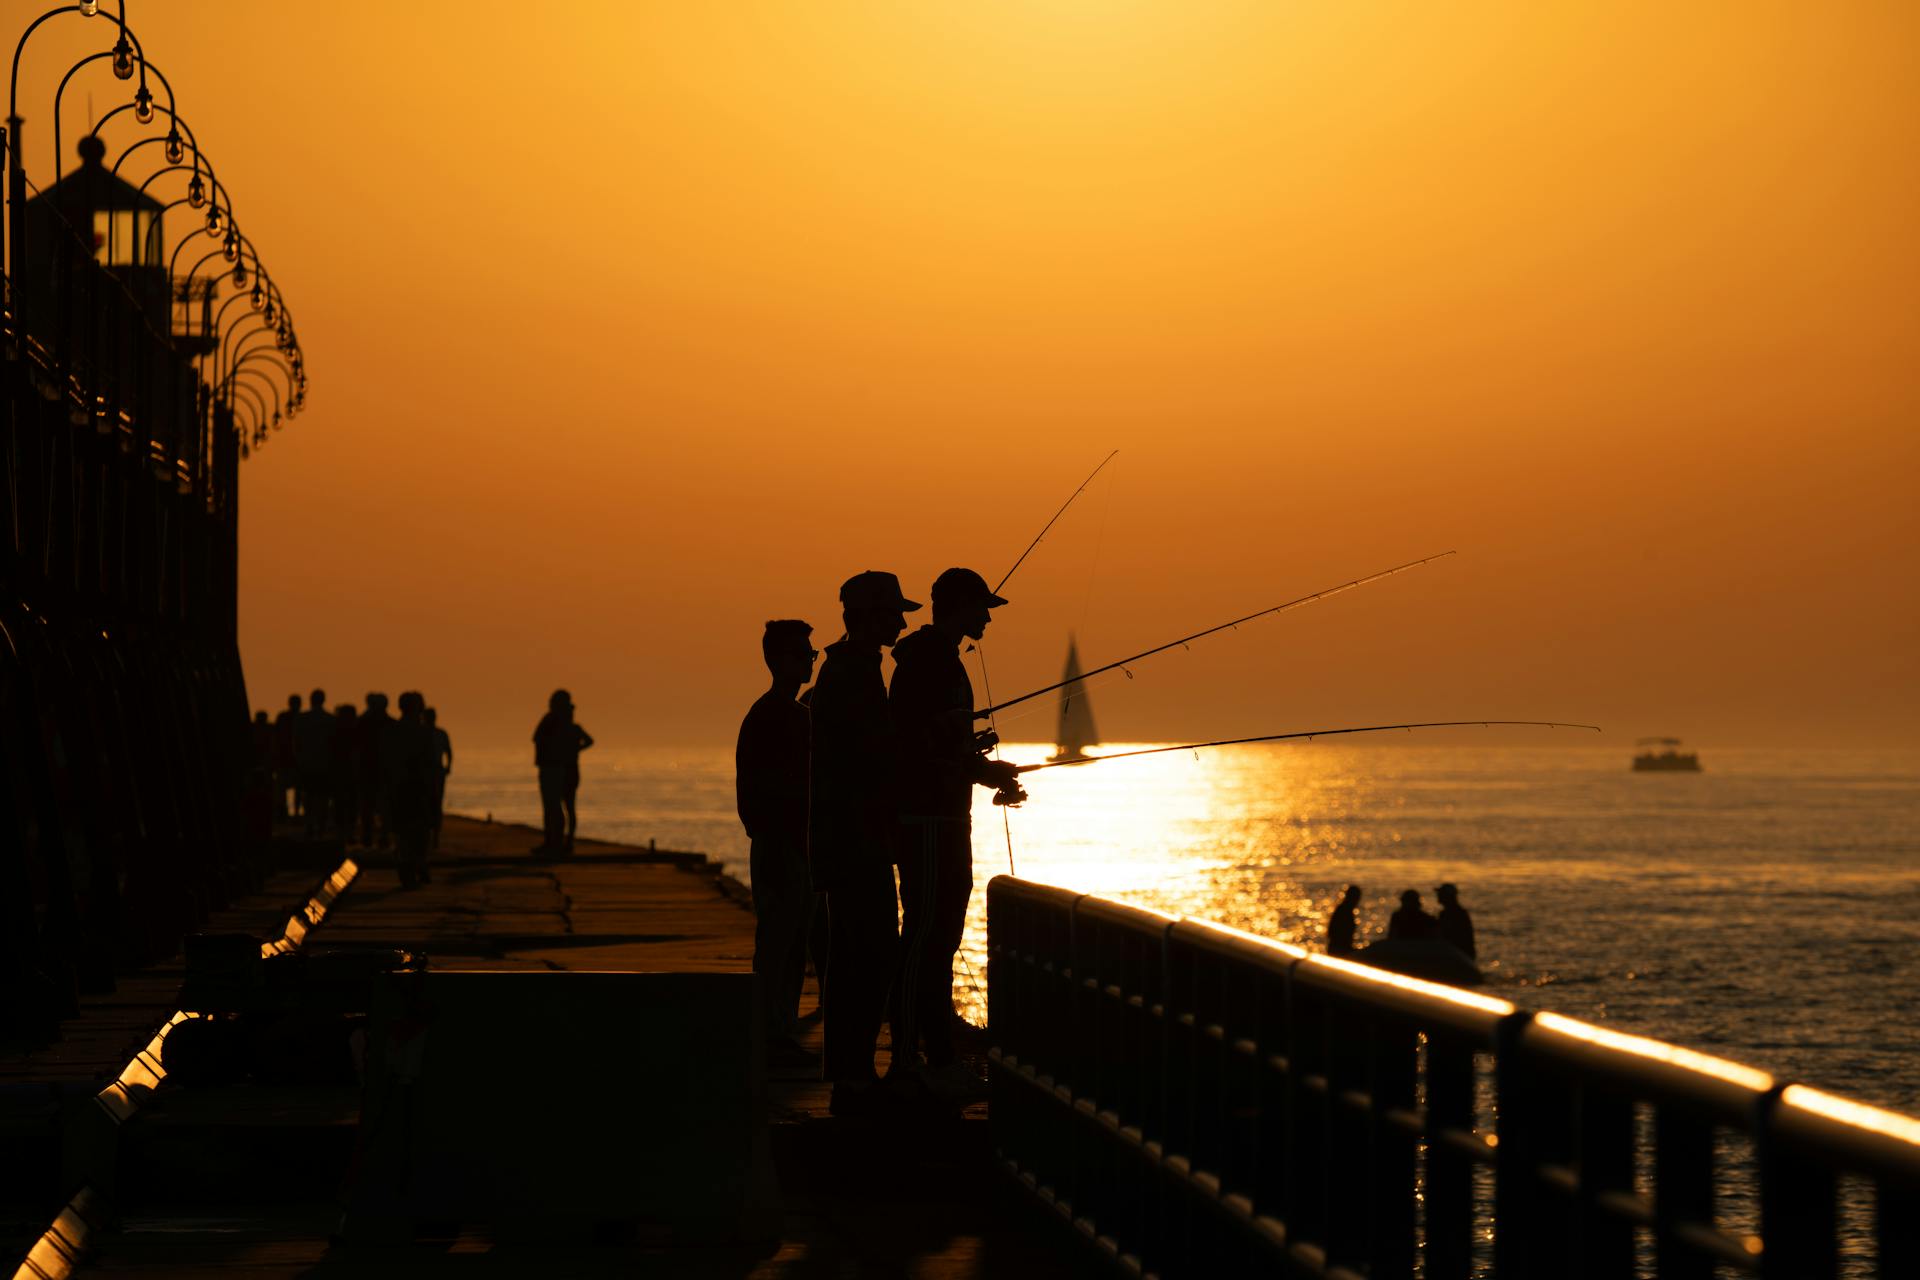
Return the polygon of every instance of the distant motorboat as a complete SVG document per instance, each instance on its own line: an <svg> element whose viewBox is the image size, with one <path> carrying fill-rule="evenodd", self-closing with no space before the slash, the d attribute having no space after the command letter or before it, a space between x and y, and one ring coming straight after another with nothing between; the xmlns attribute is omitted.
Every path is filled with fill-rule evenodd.
<svg viewBox="0 0 1920 1280"><path fill-rule="evenodd" d="M1082 672L1074 639L1070 634L1060 698L1056 739L1057 751L1047 759L1052 764L1088 758L1086 748L1097 745L1099 740L1090 705L1088 694L1081 679Z"/></svg>
<svg viewBox="0 0 1920 1280"><path fill-rule="evenodd" d="M1681 739L1669 737L1640 738L1635 745L1645 749L1634 756L1632 763L1632 771L1674 771L1697 772L1702 771L1696 752L1680 752Z"/></svg>

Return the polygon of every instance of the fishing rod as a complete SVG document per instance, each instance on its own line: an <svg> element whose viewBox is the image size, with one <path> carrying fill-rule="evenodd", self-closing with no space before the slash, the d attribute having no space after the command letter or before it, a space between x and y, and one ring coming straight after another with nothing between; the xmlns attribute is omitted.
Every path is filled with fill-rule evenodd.
<svg viewBox="0 0 1920 1280"><path fill-rule="evenodd" d="M1515 720L1461 720L1441 722L1425 722L1326 729L1156 747L1089 757L1019 766L1017 772L1022 774L1042 769L1083 765L1146 755L1220 747L1363 733L1445 727L1474 727L1517 726L1582 729L1600 732L1600 726L1579 723Z"/></svg>
<svg viewBox="0 0 1920 1280"><path fill-rule="evenodd" d="M991 591L995 597L1017 571L1054 525L1120 450L1116 448L1109 452L1053 514ZM990 710L987 714L989 728L984 734L976 735L976 743L984 750L992 750L995 760L999 760L997 723ZM990 705L993 700L984 652L977 643L971 647L976 653L980 665L983 687ZM1014 874L1014 856L1010 826L1003 807L1003 825L1006 841L1010 874ZM1016 789L1002 792L1011 803L1018 803L1014 796L1025 797Z"/></svg>
<svg viewBox="0 0 1920 1280"><path fill-rule="evenodd" d="M1251 621L1304 606L1413 569L1457 553L1449 550L1412 561L1297 598L1176 639L1073 677L1018 696L975 712L975 718L992 718L997 712L1146 658L1216 633L1234 628Z"/></svg>
<svg viewBox="0 0 1920 1280"><path fill-rule="evenodd" d="M1117 448L1111 451L1073 492L1046 523L999 582L993 589L993 594L997 595L1063 514L1119 452Z"/></svg>

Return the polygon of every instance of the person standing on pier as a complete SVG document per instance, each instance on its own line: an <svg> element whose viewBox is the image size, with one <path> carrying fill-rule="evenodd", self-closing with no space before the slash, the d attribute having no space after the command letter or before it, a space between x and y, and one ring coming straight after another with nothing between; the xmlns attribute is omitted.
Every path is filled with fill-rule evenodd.
<svg viewBox="0 0 1920 1280"><path fill-rule="evenodd" d="M1363 895L1362 887L1350 884L1331 914L1327 928L1327 951L1330 956L1341 957L1351 957L1356 954L1357 910Z"/></svg>
<svg viewBox="0 0 1920 1280"><path fill-rule="evenodd" d="M435 764L432 776L432 801L428 841L429 849L437 849L441 828L443 824L445 791L454 758L449 734L438 722L436 708L429 707L424 710L424 720L431 734Z"/></svg>
<svg viewBox="0 0 1920 1280"><path fill-rule="evenodd" d="M358 771L359 725L357 710L353 704L343 703L335 708L336 723L332 742L329 774L335 830L344 842L351 843L360 826L360 801Z"/></svg>
<svg viewBox="0 0 1920 1280"><path fill-rule="evenodd" d="M568 691L560 688L550 696L549 710L534 729L535 759L543 808L544 843L534 852L552 858L572 855L577 827L577 795L580 779L579 754L593 745L593 739L574 721L575 710Z"/></svg>
<svg viewBox="0 0 1920 1280"><path fill-rule="evenodd" d="M1450 882L1439 885L1436 890L1437 899L1441 905L1437 920L1438 936L1471 958L1477 958L1473 923L1469 912L1459 903L1457 887Z"/></svg>
<svg viewBox="0 0 1920 1280"><path fill-rule="evenodd" d="M276 716L274 722L274 805L276 818L298 816L300 812L298 785L295 762L295 729L301 714L301 696L294 694L289 696L287 708Z"/></svg>
<svg viewBox="0 0 1920 1280"><path fill-rule="evenodd" d="M307 838L317 839L326 835L330 812L329 777L335 721L334 716L326 708L326 692L315 688L310 695L307 709L296 718L293 726L295 771L298 782L299 804L305 814Z"/></svg>
<svg viewBox="0 0 1920 1280"><path fill-rule="evenodd" d="M901 970L896 982L896 1035L891 1078L906 1079L917 1048L925 1049L924 1087L936 1097L961 1102L983 1095L984 1085L959 1059L953 1038L953 963L962 941L973 876L970 818L974 785L1004 790L1017 787L1015 764L989 758L974 736L974 692L959 650L963 639L981 640L993 609L1006 604L973 569L950 568L932 584L933 620L896 644L890 699L901 759L900 823Z"/></svg>
<svg viewBox="0 0 1920 1280"><path fill-rule="evenodd" d="M846 636L828 647L811 695L811 762L808 855L814 886L825 893L829 922L829 980L825 1013L825 1078L833 1084L829 1110L842 1117L870 1110L878 1096L874 1057L897 961L898 911L892 862L897 816L896 747L880 657L906 629L904 614L922 607L904 597L894 574L869 570L845 581L840 590Z"/></svg>
<svg viewBox="0 0 1920 1280"><path fill-rule="evenodd" d="M797 700L802 687L811 679L817 654L810 641L812 628L802 620L767 621L761 640L762 655L772 679L769 688L751 705L740 727L736 749L736 796L738 813L750 840L751 893L756 918L753 971L761 976L769 1061L780 1066L810 1066L819 1060L799 1044L796 1038L814 896L806 864L810 726L808 709Z"/></svg>
<svg viewBox="0 0 1920 1280"><path fill-rule="evenodd" d="M366 711L358 718L357 770L360 787L359 804L362 828L362 844L370 848L387 845L391 838L390 819L384 785L384 774L381 757L387 733L395 721L388 710L389 702L387 694L369 691L365 700Z"/></svg>
<svg viewBox="0 0 1920 1280"><path fill-rule="evenodd" d="M431 880L426 858L434 775L437 770L432 734L424 719L425 703L422 693L407 690L399 697L400 716L390 728L383 746L383 761L390 790L390 805L400 881L408 888Z"/></svg>

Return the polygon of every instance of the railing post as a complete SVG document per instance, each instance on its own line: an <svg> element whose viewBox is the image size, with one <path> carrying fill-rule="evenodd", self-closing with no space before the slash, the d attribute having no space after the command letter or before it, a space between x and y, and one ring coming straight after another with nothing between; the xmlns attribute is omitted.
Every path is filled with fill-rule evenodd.
<svg viewBox="0 0 1920 1280"><path fill-rule="evenodd" d="M1474 1161L1448 1138L1449 1134L1469 1136L1474 1126L1475 1046L1430 1030L1426 1046L1425 1245L1425 1280L1465 1280L1471 1270Z"/></svg>
<svg viewBox="0 0 1920 1280"><path fill-rule="evenodd" d="M1698 1250L1684 1246L1673 1231L1682 1222L1711 1224L1714 1212L1714 1142L1712 1126L1688 1115L1672 1105L1659 1105L1654 1112L1654 1189L1656 1275L1661 1280L1714 1280L1714 1262Z"/></svg>
<svg viewBox="0 0 1920 1280"><path fill-rule="evenodd" d="M1837 1186L1833 1172L1787 1146L1776 1128L1784 1084L1776 1084L1757 1104L1753 1128L1755 1153L1759 1169L1763 1280L1834 1280L1838 1273L1837 1234Z"/></svg>
<svg viewBox="0 0 1920 1280"><path fill-rule="evenodd" d="M1552 1274L1555 1231L1541 1183L1539 1165L1551 1146L1540 1130L1546 1119L1538 1076L1526 1061L1521 1039L1533 1015L1519 1011L1502 1022L1496 1032L1496 1131L1494 1272L1498 1280L1527 1280Z"/></svg>
<svg viewBox="0 0 1920 1280"><path fill-rule="evenodd" d="M1398 1017L1377 1015L1372 1024L1369 1091L1372 1105L1367 1119L1371 1130L1369 1179L1371 1266L1369 1276L1376 1280L1398 1280L1412 1276L1417 1253L1416 1193L1419 1135L1396 1122L1396 1116L1413 1116L1417 1103L1418 1031Z"/></svg>
<svg viewBox="0 0 1920 1280"><path fill-rule="evenodd" d="M1599 1198L1609 1192L1633 1192L1634 1107L1631 1100L1610 1093L1590 1079L1582 1085L1578 1103L1578 1163L1579 1191L1576 1210L1577 1233L1574 1242L1579 1276L1600 1280L1631 1275L1634 1262L1635 1230L1630 1222L1601 1208Z"/></svg>

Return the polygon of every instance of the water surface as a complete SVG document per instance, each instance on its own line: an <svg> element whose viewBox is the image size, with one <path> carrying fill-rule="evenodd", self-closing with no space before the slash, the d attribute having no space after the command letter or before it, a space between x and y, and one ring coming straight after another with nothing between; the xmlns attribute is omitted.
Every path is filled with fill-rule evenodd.
<svg viewBox="0 0 1920 1280"><path fill-rule="evenodd" d="M1347 882L1363 884L1362 934L1379 934L1400 890L1456 882L1474 916L1492 993L1706 1050L1883 1105L1920 1112L1920 856L1920 752L1711 750L1701 774L1633 774L1619 751L1600 748L1489 749L1320 742L1229 748L1049 770L1030 776L1031 803L1005 816L978 793L974 838L977 884L957 994L969 1016L983 1017L984 882L1013 863L1020 875L1318 947L1325 917ZM710 853L744 880L746 842L734 815L730 750L596 748L583 757L582 833ZM449 789L449 808L537 825L538 801L527 751L463 753ZM1021 744L1005 754L1024 763L1042 760L1049 747Z"/></svg>

